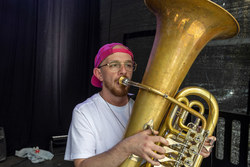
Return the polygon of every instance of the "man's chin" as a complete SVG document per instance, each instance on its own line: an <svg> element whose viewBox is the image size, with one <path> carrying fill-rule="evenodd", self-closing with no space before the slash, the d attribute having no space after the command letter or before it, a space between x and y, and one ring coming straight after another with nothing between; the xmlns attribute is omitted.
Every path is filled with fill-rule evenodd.
<svg viewBox="0 0 250 167"><path fill-rule="evenodd" d="M120 97L127 96L128 92L128 87L120 86L119 89L113 89L111 90L114 95Z"/></svg>
<svg viewBox="0 0 250 167"><path fill-rule="evenodd" d="M129 87L124 86L119 84L118 80L117 82L114 83L116 84L111 85L110 83L110 85L104 82L103 83L106 88L114 95L118 97L120 97L127 96L129 88Z"/></svg>

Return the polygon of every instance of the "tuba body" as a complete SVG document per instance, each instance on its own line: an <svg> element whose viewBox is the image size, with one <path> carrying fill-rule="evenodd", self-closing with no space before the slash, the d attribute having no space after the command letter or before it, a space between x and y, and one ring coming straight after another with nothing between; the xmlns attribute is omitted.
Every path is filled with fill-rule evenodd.
<svg viewBox="0 0 250 167"><path fill-rule="evenodd" d="M130 120L127 128L124 137L129 137L139 132L148 127L159 130L161 135L178 143L184 142L189 143L188 139L200 136L202 141L190 142L195 144L194 156L189 153L189 159L179 156L176 152L170 157L170 161L161 166L200 166L202 158L199 154L202 144L207 136L211 136L217 123L219 111L217 103L214 97L208 92L201 88L192 87L185 89L176 94L191 66L202 49L211 39L225 39L235 36L239 31L239 25L232 15L218 5L208 0L145 0L145 4L156 17L157 23L156 32L154 42L145 72L141 84L137 83L121 78L120 84L136 86L140 88L137 95ZM208 104L209 112L207 120L203 115L204 107L198 102L189 102L185 96L196 95L204 99ZM122 167L133 167L141 165L141 159L135 155L131 155L128 159L123 162ZM195 123L185 125L185 121L188 114L193 114L196 118ZM190 144L181 151L186 151L191 148ZM192 109L193 106L198 106L199 111ZM193 163L187 162L183 163L189 160ZM149 163L145 166L151 166ZM171 153L166 154L171 155Z"/></svg>

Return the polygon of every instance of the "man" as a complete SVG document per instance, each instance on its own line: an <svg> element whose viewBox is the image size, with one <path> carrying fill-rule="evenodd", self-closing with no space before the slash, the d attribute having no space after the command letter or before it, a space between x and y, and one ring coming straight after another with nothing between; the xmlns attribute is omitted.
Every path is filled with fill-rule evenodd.
<svg viewBox="0 0 250 167"><path fill-rule="evenodd" d="M103 89L100 92L94 95L82 103L76 106L73 112L72 120L69 132L65 156L65 160L74 160L74 165L77 167L96 167L100 166L111 167L118 167L129 155L134 154L139 156L154 165L160 165L159 162L152 160L151 157L155 159L161 159L165 157L164 154L165 150L154 143L159 142L164 145L168 145L168 142L161 136L152 135L151 130L145 130L123 140L123 134L127 125L130 116L134 101L128 97L128 87L125 87L119 84L119 78L123 76L129 79L132 79L132 74L135 69L136 65L134 61L133 53L125 45L118 43L112 43L102 46L95 58L95 67L93 71L93 75L91 81L92 85ZM205 157L209 156L209 152L203 150L202 155Z"/></svg>

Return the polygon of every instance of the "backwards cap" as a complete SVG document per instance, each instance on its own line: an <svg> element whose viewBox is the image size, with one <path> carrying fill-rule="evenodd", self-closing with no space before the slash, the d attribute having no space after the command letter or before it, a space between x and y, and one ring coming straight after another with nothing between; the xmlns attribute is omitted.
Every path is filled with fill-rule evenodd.
<svg viewBox="0 0 250 167"><path fill-rule="evenodd" d="M98 67L105 58L114 53L119 52L126 53L130 55L133 61L134 59L133 54L129 49L129 48L124 45L120 43L110 43L105 45L100 48L95 58L94 67L94 68L98 68ZM102 88L102 82L93 74L92 76L91 83L93 86ZM118 45L126 48L113 48Z"/></svg>

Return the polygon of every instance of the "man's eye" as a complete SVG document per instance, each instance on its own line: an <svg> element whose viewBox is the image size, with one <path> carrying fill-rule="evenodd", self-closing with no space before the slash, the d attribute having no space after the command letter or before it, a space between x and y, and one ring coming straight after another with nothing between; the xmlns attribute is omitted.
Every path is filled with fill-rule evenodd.
<svg viewBox="0 0 250 167"><path fill-rule="evenodd" d="M115 67L119 67L119 64L117 63L111 63L110 66L111 68Z"/></svg>
<svg viewBox="0 0 250 167"><path fill-rule="evenodd" d="M133 66L133 64L131 63L127 63L125 64L128 68L132 68Z"/></svg>

